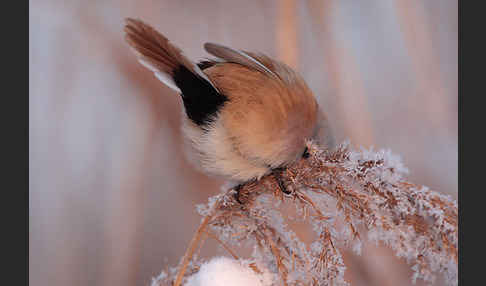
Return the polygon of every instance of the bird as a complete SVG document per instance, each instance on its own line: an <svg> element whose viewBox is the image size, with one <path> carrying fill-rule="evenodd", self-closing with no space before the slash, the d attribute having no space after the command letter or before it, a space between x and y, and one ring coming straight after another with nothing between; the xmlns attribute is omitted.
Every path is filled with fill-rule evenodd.
<svg viewBox="0 0 486 286"><path fill-rule="evenodd" d="M317 99L302 77L287 65L261 53L238 50L214 43L205 43L204 48L214 59L207 58L196 63L186 57L182 51L154 28L138 19L126 18L124 27L125 39L141 64L154 73L155 77L178 94L182 100L184 110L182 122L182 130L187 159L198 169L209 175L221 177L240 184L259 179L268 174L275 174L282 192L288 193L279 175L285 167L308 155L306 141L311 139L329 150L335 146L333 133L326 114L318 104Z"/></svg>

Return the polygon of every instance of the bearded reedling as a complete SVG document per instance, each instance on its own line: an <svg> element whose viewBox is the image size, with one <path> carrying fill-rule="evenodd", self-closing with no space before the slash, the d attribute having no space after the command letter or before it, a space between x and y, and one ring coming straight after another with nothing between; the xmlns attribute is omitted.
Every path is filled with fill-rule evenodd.
<svg viewBox="0 0 486 286"><path fill-rule="evenodd" d="M152 71L157 78L180 95L185 109L182 128L189 151L185 152L194 165L206 173L219 176L241 183L260 178L269 173L274 173L282 191L287 192L278 174L284 167L306 156L306 139L314 139L326 148L333 148L334 140L326 115L319 107L315 97L302 78L288 66L260 53L241 51L213 43L206 43L203 48L218 59L200 61L196 64L190 60L164 36L142 21L126 18L125 38L136 54L140 63Z"/></svg>

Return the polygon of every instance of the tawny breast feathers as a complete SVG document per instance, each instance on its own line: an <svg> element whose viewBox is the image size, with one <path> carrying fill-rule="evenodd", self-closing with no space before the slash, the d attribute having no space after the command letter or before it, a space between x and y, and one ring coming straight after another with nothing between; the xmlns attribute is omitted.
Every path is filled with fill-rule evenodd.
<svg viewBox="0 0 486 286"><path fill-rule="evenodd" d="M318 106L312 93L301 77L285 65L274 62L267 58L259 58L257 59L271 69L279 78L272 77L238 64L228 63L219 63L204 71L219 89L229 100L221 110L219 116L225 129L229 134L234 150L244 157L259 164L271 167L277 167L295 160L301 155L305 148L305 139L311 138L315 132Z"/></svg>

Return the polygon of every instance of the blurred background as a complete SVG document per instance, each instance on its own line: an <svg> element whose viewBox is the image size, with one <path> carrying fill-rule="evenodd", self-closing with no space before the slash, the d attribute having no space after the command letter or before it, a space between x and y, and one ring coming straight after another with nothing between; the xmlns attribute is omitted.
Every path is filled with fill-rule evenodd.
<svg viewBox="0 0 486 286"><path fill-rule="evenodd" d="M208 56L202 48L204 42L210 41L236 48L263 52L288 64L300 72L318 97L334 128L338 141L349 139L353 145L389 149L400 155L410 171L409 180L457 198L458 132L457 118L458 92L458 3L454 0L374 0L316 0L176 1L120 0L89 1L30 0L29 30L29 163L29 272L31 285L148 285L167 265L176 266L200 220L193 205L206 202L208 196L218 193L222 182L206 176L190 166L182 154L180 125L182 108L180 99L137 62L123 39L124 17L141 18L163 33L195 60ZM361 257L345 251L346 275L352 285L411 285L411 269L386 249L367 244ZM225 254L208 240L202 255ZM435 285L443 285L440 278Z"/></svg>

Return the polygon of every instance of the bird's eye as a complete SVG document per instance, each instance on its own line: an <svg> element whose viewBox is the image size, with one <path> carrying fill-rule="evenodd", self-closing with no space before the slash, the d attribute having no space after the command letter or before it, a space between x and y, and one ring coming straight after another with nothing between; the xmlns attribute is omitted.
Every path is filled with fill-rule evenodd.
<svg viewBox="0 0 486 286"><path fill-rule="evenodd" d="M308 147L306 147L302 155L302 158L307 159L310 155L310 153L308 151Z"/></svg>

